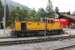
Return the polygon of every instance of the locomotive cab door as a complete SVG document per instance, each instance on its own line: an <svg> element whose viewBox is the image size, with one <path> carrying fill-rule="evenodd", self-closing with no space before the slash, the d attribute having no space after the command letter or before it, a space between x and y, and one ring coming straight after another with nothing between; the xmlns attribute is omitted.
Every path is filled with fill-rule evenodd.
<svg viewBox="0 0 75 50"><path fill-rule="evenodd" d="M26 23L21 23L21 31L26 31Z"/></svg>

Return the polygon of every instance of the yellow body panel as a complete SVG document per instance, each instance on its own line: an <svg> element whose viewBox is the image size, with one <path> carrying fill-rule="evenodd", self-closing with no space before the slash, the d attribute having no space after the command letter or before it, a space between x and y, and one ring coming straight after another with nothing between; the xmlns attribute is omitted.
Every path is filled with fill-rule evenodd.
<svg viewBox="0 0 75 50"><path fill-rule="evenodd" d="M62 29L60 22L49 23L41 22L37 22L39 21L35 22L31 21L33 22L25 22L26 24L26 30L45 30L47 28L47 30L51 30ZM21 22L16 22L15 25L16 31L22 30L21 29ZM47 26L48 27L46 27L46 26Z"/></svg>
<svg viewBox="0 0 75 50"><path fill-rule="evenodd" d="M47 25L47 29L50 30L62 29L60 22L55 22L53 23L48 23Z"/></svg>
<svg viewBox="0 0 75 50"><path fill-rule="evenodd" d="M47 30L52 30L53 28L54 23L48 23L47 26Z"/></svg>
<svg viewBox="0 0 75 50"><path fill-rule="evenodd" d="M45 30L45 23L41 22L27 22L27 30Z"/></svg>
<svg viewBox="0 0 75 50"><path fill-rule="evenodd" d="M55 22L54 26L53 24L53 29L62 29L60 22Z"/></svg>
<svg viewBox="0 0 75 50"><path fill-rule="evenodd" d="M30 22L32 23L27 22L27 29L30 30L45 30L47 25L47 30L53 30L58 29L62 29L61 26L60 22L48 23L47 24L44 22Z"/></svg>
<svg viewBox="0 0 75 50"><path fill-rule="evenodd" d="M20 31L21 29L21 22L15 22L15 27L16 31Z"/></svg>

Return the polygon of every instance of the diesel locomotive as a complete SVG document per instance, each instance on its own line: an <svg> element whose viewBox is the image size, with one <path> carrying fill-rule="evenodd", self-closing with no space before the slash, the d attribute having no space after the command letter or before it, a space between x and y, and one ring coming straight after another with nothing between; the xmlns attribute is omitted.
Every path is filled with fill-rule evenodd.
<svg viewBox="0 0 75 50"><path fill-rule="evenodd" d="M20 37L24 37L27 36L25 37L34 36L41 36L48 35L46 36L51 35L61 34L65 32L61 29L63 28L59 20L60 19L48 19L45 21L31 21L33 20L29 21L15 21L15 27L13 31L12 32L13 35L16 36Z"/></svg>

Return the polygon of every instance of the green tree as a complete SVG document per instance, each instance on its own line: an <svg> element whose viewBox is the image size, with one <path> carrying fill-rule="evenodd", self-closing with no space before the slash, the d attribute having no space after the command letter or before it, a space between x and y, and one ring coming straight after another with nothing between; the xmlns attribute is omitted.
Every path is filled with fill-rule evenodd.
<svg viewBox="0 0 75 50"><path fill-rule="evenodd" d="M52 2L49 0L48 0L48 4L46 10L47 15L45 16L49 17L53 17L54 15L53 7L52 6Z"/></svg>
<svg viewBox="0 0 75 50"><path fill-rule="evenodd" d="M27 18L28 14L28 10L22 9L24 8L17 7L11 12L11 16L12 16L14 21L17 20L24 20L24 18Z"/></svg>
<svg viewBox="0 0 75 50"><path fill-rule="evenodd" d="M59 13L59 8L57 6L55 9L56 14L57 13Z"/></svg>
<svg viewBox="0 0 75 50"><path fill-rule="evenodd" d="M4 10L1 0L0 1L0 20L1 22L4 12Z"/></svg>
<svg viewBox="0 0 75 50"><path fill-rule="evenodd" d="M30 10L28 14L29 14L28 17L30 19L35 19L36 17L36 13L35 9L31 9L33 10Z"/></svg>
<svg viewBox="0 0 75 50"><path fill-rule="evenodd" d="M47 17L46 16L46 13L44 9L43 8L39 8L39 9L36 14L36 18L38 19Z"/></svg>

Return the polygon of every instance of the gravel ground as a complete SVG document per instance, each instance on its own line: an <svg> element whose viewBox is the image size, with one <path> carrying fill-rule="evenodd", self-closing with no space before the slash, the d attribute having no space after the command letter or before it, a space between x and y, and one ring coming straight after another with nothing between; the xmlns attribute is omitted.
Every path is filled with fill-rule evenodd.
<svg viewBox="0 0 75 50"><path fill-rule="evenodd" d="M63 50L75 50L75 47L71 47L73 48L67 48Z"/></svg>

